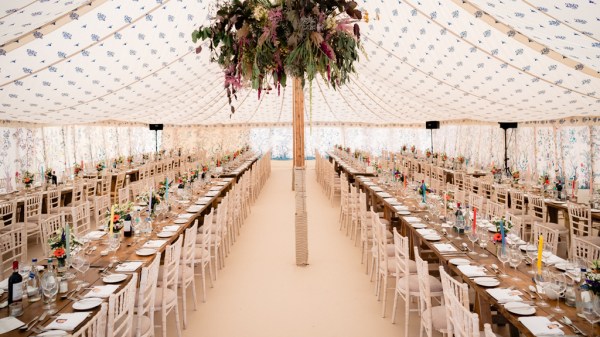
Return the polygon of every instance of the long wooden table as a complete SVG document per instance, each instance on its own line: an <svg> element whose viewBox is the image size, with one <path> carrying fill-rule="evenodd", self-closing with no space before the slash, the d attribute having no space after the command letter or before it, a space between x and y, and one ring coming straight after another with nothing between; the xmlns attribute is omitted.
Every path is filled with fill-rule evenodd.
<svg viewBox="0 0 600 337"><path fill-rule="evenodd" d="M157 252L163 253L168 245L176 241L197 219L201 228L203 224L204 215L210 212L211 207L218 207L218 201L228 192L245 170L241 170L232 177L212 180L210 185L199 191L192 197L192 201L186 204L181 204L182 208L177 208L164 224L155 224L153 230L147 240L139 236L135 236L128 238L123 238L116 255L119 261L140 261L144 264L135 271L139 273L142 267L149 265L156 255L139 256L135 253L148 240L166 240L164 244L157 248ZM85 280L92 285L104 285L100 271L104 270L109 272L118 266L109 263L113 254L109 251L108 255L102 256L100 251L108 249L108 234L96 241L92 241L91 245L97 246L96 250L86 255L90 263L90 268L84 275ZM178 225L178 230L170 238L158 238L156 234L165 226L174 225L174 221L179 214L190 213L185 210L190 206L195 205L195 199L202 198L213 186L221 186L221 190L209 199L205 204L201 205L185 223ZM17 318L25 323L44 312L42 301L31 303L24 301L24 314ZM56 303L56 308L59 313L73 312L72 301L68 299L61 299L58 293ZM9 337L19 337L35 335L34 330L26 331L17 329L2 335ZM46 326L53 318L49 316L43 321L38 324L39 328ZM0 309L0 318L8 316L8 308ZM88 319L96 314L100 307L96 307L92 312ZM7 300L7 291L0 298L0 302ZM129 278L120 284L118 291L128 282ZM77 289L71 280L69 290ZM88 290L84 289L77 294L84 295ZM86 323L85 320L80 326Z"/></svg>
<svg viewBox="0 0 600 337"><path fill-rule="evenodd" d="M510 325L511 336L534 336L518 319L520 316L511 313L486 291L486 288L476 284L474 280L465 275L455 266L449 263L450 258L460 257L471 260L473 264L484 266L491 276L496 276L489 266L494 263L499 266L503 265L496 257L496 246L490 242L486 251L488 258L459 253L451 255L439 252L435 247L434 243L451 243L460 253L462 243L467 243L469 248L473 247L464 234L451 233L455 236L451 239L441 234L441 221L428 212L418 210L415 199L400 196L384 186L378 186L411 209L411 215L423 219L427 216L431 220L422 222L434 229L442 236L442 240L433 242L425 239L402 215L398 215L392 204L382 197L363 181L359 179L357 185L375 201L377 205L383 207L386 215L399 219L399 232L409 237L411 242L411 246L419 246L423 250L433 253L438 261L442 265L453 274L458 276L474 290L476 295L474 309L479 315L481 324L492 323L492 309L507 320ZM522 292L524 300L530 300L523 290L534 284L528 271L531 267L522 262L517 270L507 268L507 272L512 278L498 278L501 284L497 287L505 288L513 286ZM596 325L593 335L589 322L577 316L575 308L567 306L561 301L560 306L566 313L557 315L551 309L556 304L555 300L548 301L551 307L536 307L536 315L543 316L555 314L555 320L564 315L568 316L576 326L584 330L590 336L600 335L600 327ZM576 334L573 330L562 324L565 335ZM518 277L521 281L513 281L512 276ZM476 246L476 251L481 253L481 248ZM376 182L376 178L370 181ZM409 193L416 193L414 190Z"/></svg>

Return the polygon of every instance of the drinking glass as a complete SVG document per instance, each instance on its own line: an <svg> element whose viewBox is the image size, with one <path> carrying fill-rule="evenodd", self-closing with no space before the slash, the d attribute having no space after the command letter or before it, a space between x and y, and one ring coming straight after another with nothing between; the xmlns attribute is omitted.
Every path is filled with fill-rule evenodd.
<svg viewBox="0 0 600 337"><path fill-rule="evenodd" d="M120 246L120 234L116 234L109 237L109 250L113 252L113 254L110 260L111 263L117 263L118 261L116 254L117 251Z"/></svg>
<svg viewBox="0 0 600 337"><path fill-rule="evenodd" d="M467 232L467 236L470 241L472 242L472 246L473 248L471 252L469 252L469 254L474 255L478 255L478 254L475 250L475 242L478 241L479 237L477 231L471 230Z"/></svg>
<svg viewBox="0 0 600 337"><path fill-rule="evenodd" d="M480 249L481 247L482 251L479 255L479 256L484 258L489 256L485 253L486 250L489 238L488 234L486 229L480 229L477 231L479 238L478 242Z"/></svg>
<svg viewBox="0 0 600 337"><path fill-rule="evenodd" d="M89 270L90 266L90 262L88 261L84 255L78 254L73 258L72 266L80 273L81 273L81 279L75 279L74 283L81 286L81 287L85 287L89 286L89 283L84 281L84 275L87 270Z"/></svg>
<svg viewBox="0 0 600 337"><path fill-rule="evenodd" d="M551 279L550 275L550 271L544 270L540 273L536 273L533 278L536 285L537 285L536 289L539 296L540 296L540 300L535 303L540 307L547 307L550 305L545 301L544 301L541 295L543 294L544 290Z"/></svg>
<svg viewBox="0 0 600 337"><path fill-rule="evenodd" d="M518 247L510 249L509 255L510 253L510 258L509 262L510 266L514 268L516 273L518 267L522 261L523 257L522 253ZM520 279L515 273L515 275L512 279L515 281L520 281Z"/></svg>
<svg viewBox="0 0 600 337"><path fill-rule="evenodd" d="M566 291L567 282L566 279L565 275L561 272L558 273L554 273L552 279L551 284L553 289L556 293L557 297L557 301L556 306L553 310L553 311L558 313L562 313L565 311L559 307L560 298L562 293Z"/></svg>
<svg viewBox="0 0 600 337"><path fill-rule="evenodd" d="M57 277L46 277L41 280L42 291L45 305L43 307L50 316L56 312L54 301L56 300L56 296L58 293L59 287L59 283Z"/></svg>
<svg viewBox="0 0 600 337"><path fill-rule="evenodd" d="M535 262L537 258L538 253L536 249L531 249L532 246L536 248L535 241L530 242L526 247L526 253L528 258L530 259L532 267L528 272L530 274L536 274L536 264Z"/></svg>
<svg viewBox="0 0 600 337"><path fill-rule="evenodd" d="M497 258L498 258L501 263L502 261L503 267L503 273L498 276L504 278L510 277L507 273L506 275L506 269L505 265L510 259L510 255L508 249L505 248L503 249L502 245L499 245L498 250Z"/></svg>

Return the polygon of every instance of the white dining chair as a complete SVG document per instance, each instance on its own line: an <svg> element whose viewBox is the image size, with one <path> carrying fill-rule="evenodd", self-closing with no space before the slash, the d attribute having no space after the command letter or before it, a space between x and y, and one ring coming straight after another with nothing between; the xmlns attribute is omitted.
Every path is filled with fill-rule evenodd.
<svg viewBox="0 0 600 337"><path fill-rule="evenodd" d="M40 239L40 222L42 211L42 193L35 193L30 195L26 196L24 204L23 213L23 222L16 222L14 226L23 226L26 230L28 239L29 237L36 236L39 243Z"/></svg>
<svg viewBox="0 0 600 337"><path fill-rule="evenodd" d="M0 233L0 279L4 279L12 274L12 265L13 261L19 261L23 263L27 262L27 235L24 227L12 226L8 226L4 228L10 227L10 228Z"/></svg>
<svg viewBox="0 0 600 337"><path fill-rule="evenodd" d="M178 286L180 261L183 241L183 237L181 234L178 239L172 244L168 246L165 251L164 263L161 269L162 278L159 277L159 285L156 289L155 310L161 312L161 317L162 337L167 337L167 315L173 310L175 314L175 324L178 337L182 335L177 292Z"/></svg>
<svg viewBox="0 0 600 337"><path fill-rule="evenodd" d="M82 203L71 208L71 221L75 236L84 236L92 230L91 221L90 208L88 203Z"/></svg>
<svg viewBox="0 0 600 337"><path fill-rule="evenodd" d="M105 337L107 328L106 327L107 322L108 304L106 303L102 303L98 312L81 327L74 331L71 336L74 337Z"/></svg>
<svg viewBox="0 0 600 337"><path fill-rule="evenodd" d="M133 322L135 302L138 275L134 273L128 283L120 290L116 293L110 295L108 302L107 325L106 336L125 337L131 337L133 333Z"/></svg>
<svg viewBox="0 0 600 337"><path fill-rule="evenodd" d="M195 278L195 250L198 226L198 220L196 219L193 225L185 230L184 240L182 249L179 276L179 287L181 290L182 295L183 319L183 328L187 330L187 290L191 285L194 312L197 308L197 300Z"/></svg>
<svg viewBox="0 0 600 337"><path fill-rule="evenodd" d="M431 292L431 286L430 282L431 278L428 267L428 262L423 260L420 256L418 248L415 245L414 249L419 288L420 318L420 331L419 336L422 337L424 331L428 337L432 337L434 330L446 335L447 331L446 309L442 302L442 288L435 294ZM438 298L439 305L433 306L432 301L433 297Z"/></svg>
<svg viewBox="0 0 600 337"><path fill-rule="evenodd" d="M455 279L446 272L443 266L439 267L444 299L444 307L446 312L445 316L447 321L446 330L449 336L452 336L454 327L452 313L451 301L456 300L465 308L469 310L469 292L468 285Z"/></svg>
<svg viewBox="0 0 600 337"><path fill-rule="evenodd" d="M47 243L50 238L65 227L66 222L64 213L59 214L51 216L42 220L40 224L41 230L41 242ZM50 247L48 244L41 244L43 256L47 257L51 256Z"/></svg>
<svg viewBox="0 0 600 337"><path fill-rule="evenodd" d="M140 283L136 298L135 312L136 311L133 323L133 327L134 337L152 337L155 335L154 326L154 309L156 294L156 290L160 265L161 253L158 252L150 265L141 269L140 276Z"/></svg>
<svg viewBox="0 0 600 337"><path fill-rule="evenodd" d="M203 302L206 302L207 295L206 286L206 270L208 269L210 284L213 288L212 262L211 251L211 225L214 213L214 207L204 218L204 225L199 228L200 232L196 239L196 244L194 258L194 263L198 266L194 269L198 271L201 277L202 285Z"/></svg>

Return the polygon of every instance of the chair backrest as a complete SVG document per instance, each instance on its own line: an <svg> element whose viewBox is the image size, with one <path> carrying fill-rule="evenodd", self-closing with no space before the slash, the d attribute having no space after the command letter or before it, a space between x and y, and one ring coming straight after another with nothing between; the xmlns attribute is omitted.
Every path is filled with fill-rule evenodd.
<svg viewBox="0 0 600 337"><path fill-rule="evenodd" d="M158 251L151 264L147 267L143 267L140 274L140 281L139 290L137 296L136 315L134 319L137 320L137 328L134 332L134 337L141 337L143 330L142 322L146 316L150 321L151 330L153 329L154 323L154 310L159 271L160 267L161 253Z"/></svg>
<svg viewBox="0 0 600 337"><path fill-rule="evenodd" d="M396 276L405 276L410 274L409 262L410 258L409 254L410 250L409 238L402 236L398 233L397 228L394 227L393 231L394 249L394 255L396 267ZM385 232L383 232L383 253L387 256L386 252L386 248L387 244L385 238ZM385 231L385 227L381 226L382 230ZM406 278L407 283L408 285L408 276ZM387 268L387 265L384 267Z"/></svg>
<svg viewBox="0 0 600 337"><path fill-rule="evenodd" d="M121 172L117 174L115 187L115 191L117 191L125 186L125 182L126 172Z"/></svg>
<svg viewBox="0 0 600 337"><path fill-rule="evenodd" d="M534 195L529 193L528 199L529 205L531 211L531 215L536 220L534 221L545 222L547 217L547 211L543 197Z"/></svg>
<svg viewBox="0 0 600 337"><path fill-rule="evenodd" d="M486 199L491 199L492 197L492 182L480 181L480 195L484 197Z"/></svg>
<svg viewBox="0 0 600 337"><path fill-rule="evenodd" d="M508 204L508 200L507 195L508 197L508 191L505 187L496 185L494 188L494 196L493 200L498 203L503 205L506 207Z"/></svg>
<svg viewBox="0 0 600 337"><path fill-rule="evenodd" d="M46 208L47 214L53 212L51 211L60 207L61 196L62 192L60 188L56 188L48 191L47 194L46 204Z"/></svg>
<svg viewBox="0 0 600 337"><path fill-rule="evenodd" d="M588 236L592 236L592 220L590 207L572 203L568 203L568 210L570 225L570 230L571 238L575 236L583 237Z"/></svg>
<svg viewBox="0 0 600 337"><path fill-rule="evenodd" d="M414 248L417 273L418 276L420 309L421 315L422 325L425 329L428 336L432 336L432 332L433 328L432 324L433 320L433 316L431 298L430 280L429 275L428 262L423 260L420 255L419 249L416 245Z"/></svg>
<svg viewBox="0 0 600 337"><path fill-rule="evenodd" d="M35 193L30 195L25 199L24 216L24 222L29 222L31 218L38 217L42 212L42 193Z"/></svg>
<svg viewBox="0 0 600 337"><path fill-rule="evenodd" d="M468 285L457 280L450 276L445 270L443 266L440 266L440 275L443 291L444 303L446 311L447 329L448 335L452 336L452 333L454 329L452 302L456 302L461 304L467 311L469 308L469 294Z"/></svg>
<svg viewBox="0 0 600 337"><path fill-rule="evenodd" d="M82 236L86 234L92 230L90 215L90 205L87 203L82 203L72 208L71 219L72 219L74 234L78 236Z"/></svg>
<svg viewBox="0 0 600 337"><path fill-rule="evenodd" d="M110 195L111 190L112 176L113 175L102 175L101 178L100 189L98 194L101 195Z"/></svg>
<svg viewBox="0 0 600 337"><path fill-rule="evenodd" d="M72 193L71 204L69 205L74 206L79 205L85 201L84 186L85 185L81 182L74 184Z"/></svg>
<svg viewBox="0 0 600 337"><path fill-rule="evenodd" d="M96 221L96 227L106 227L109 220L110 216L107 212L109 212L111 208L110 195L103 195L95 198L95 205L94 209Z"/></svg>
<svg viewBox="0 0 600 337"><path fill-rule="evenodd" d="M510 207L512 211L522 212L525 213L526 211L526 207L524 197L524 193L521 191L516 190L512 189L511 191L510 189L511 203L511 207Z"/></svg>
<svg viewBox="0 0 600 337"><path fill-rule="evenodd" d="M3 279L7 278L12 272L12 263L16 260L22 263L27 262L27 243L26 226L11 226L11 229L0 233L0 278Z"/></svg>
<svg viewBox="0 0 600 337"><path fill-rule="evenodd" d="M128 337L132 336L133 330L133 323L135 299L138 274L134 273L128 283L118 292L110 295L108 303L107 324L106 336L115 336Z"/></svg>
<svg viewBox="0 0 600 337"><path fill-rule="evenodd" d="M80 328L73 332L72 337L106 337L106 324L108 308L108 303L102 303L99 311L88 321Z"/></svg>
<svg viewBox="0 0 600 337"><path fill-rule="evenodd" d="M526 227L524 223L523 218L520 216L516 216L513 214L507 211L506 216L505 215L506 220L510 221L512 225L510 232L516 234L521 238L526 240L527 239L526 234Z"/></svg>
<svg viewBox="0 0 600 337"><path fill-rule="evenodd" d="M211 241L211 237L212 233L211 230L214 214L214 208L212 208L210 212L204 217L204 221L203 226L200 227L201 240L198 244L197 246L204 249L209 250L210 248Z"/></svg>
<svg viewBox="0 0 600 337"><path fill-rule="evenodd" d="M587 241L581 237L571 237L571 243L572 257L579 258L587 262L587 266L592 265L593 261L600 259L600 247Z"/></svg>
<svg viewBox="0 0 600 337"><path fill-rule="evenodd" d="M468 197L468 202L471 207L475 207L479 210L485 209L484 208L484 198L480 195L476 195L478 194L470 193Z"/></svg>
<svg viewBox="0 0 600 337"><path fill-rule="evenodd" d="M184 239L181 256L181 265L182 279L184 284L186 284L194 278L194 268L195 248L198 229L198 221L197 218L194 222L194 225L186 229Z"/></svg>
<svg viewBox="0 0 600 337"><path fill-rule="evenodd" d="M117 200L118 204L125 204L129 202L130 201L129 192L129 186L125 186L127 187L119 188L118 191L118 198Z"/></svg>
<svg viewBox="0 0 600 337"><path fill-rule="evenodd" d="M177 293L179 270L183 239L182 235L181 234L177 240L166 248L165 253L164 263L162 277L162 285L166 291L167 287ZM163 301L165 301L167 296L163 296Z"/></svg>
<svg viewBox="0 0 600 337"><path fill-rule="evenodd" d="M556 255L558 246L559 236L559 230L551 228L546 226L542 223L538 222L534 222L532 228L532 232L533 238L537 239L541 234L544 239L544 244L551 248L552 253Z"/></svg>
<svg viewBox="0 0 600 337"><path fill-rule="evenodd" d="M505 215L506 211L504 205L490 200L488 200L487 205L486 204L487 208L486 214L488 219L497 218L499 218Z"/></svg>
<svg viewBox="0 0 600 337"><path fill-rule="evenodd" d="M11 201L7 201L0 203L0 220L2 223L2 229L6 228L15 224L16 220L16 211L17 209L15 200Z"/></svg>
<svg viewBox="0 0 600 337"><path fill-rule="evenodd" d="M101 180L95 177L93 178L89 178L85 179L85 199L91 202L96 196L96 191Z"/></svg>
<svg viewBox="0 0 600 337"><path fill-rule="evenodd" d="M66 222L64 213L59 213L61 214L51 216L44 219L40 222L41 228L41 244L44 256L45 257L50 257L50 246L47 244L50 237L63 228L64 228Z"/></svg>
<svg viewBox="0 0 600 337"><path fill-rule="evenodd" d="M469 309L464 307L456 298L451 298L449 305L451 310L452 316L452 330L455 337L478 337L480 336L478 315L476 313L472 313Z"/></svg>

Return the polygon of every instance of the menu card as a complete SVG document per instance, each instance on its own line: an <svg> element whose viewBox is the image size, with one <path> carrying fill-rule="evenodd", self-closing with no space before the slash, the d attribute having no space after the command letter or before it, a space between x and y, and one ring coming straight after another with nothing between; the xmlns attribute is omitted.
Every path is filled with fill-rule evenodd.
<svg viewBox="0 0 600 337"><path fill-rule="evenodd" d="M88 312L77 312L73 313L62 313L48 325L43 329L48 330L59 330L72 331L87 318L90 313Z"/></svg>

